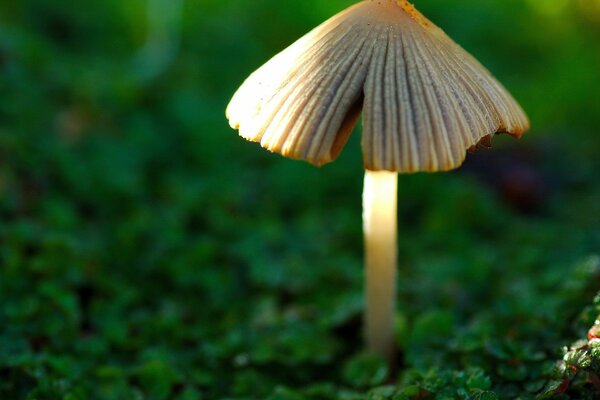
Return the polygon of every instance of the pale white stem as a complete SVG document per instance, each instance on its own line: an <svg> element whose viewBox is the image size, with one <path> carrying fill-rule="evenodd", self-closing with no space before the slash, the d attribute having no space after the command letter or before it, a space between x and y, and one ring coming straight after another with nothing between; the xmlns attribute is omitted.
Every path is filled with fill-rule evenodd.
<svg viewBox="0 0 600 400"><path fill-rule="evenodd" d="M365 243L366 313L365 314L365 332L368 351L381 355L387 359L393 366L394 344L394 336L393 332L396 290L397 252L397 190L398 174L394 172L366 170L365 175L363 197L363 224Z"/></svg>

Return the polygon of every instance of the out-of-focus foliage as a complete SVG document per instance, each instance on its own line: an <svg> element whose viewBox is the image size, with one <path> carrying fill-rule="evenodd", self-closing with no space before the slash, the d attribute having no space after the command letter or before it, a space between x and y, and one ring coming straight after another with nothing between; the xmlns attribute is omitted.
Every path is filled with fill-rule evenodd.
<svg viewBox="0 0 600 400"><path fill-rule="evenodd" d="M589 305L600 286L600 97L600 0L420 0L416 5L493 71L530 113L534 129L519 142L499 137L496 149L471 156L462 170L443 174L403 176L400 181L400 272L397 335L404 352L402 369L392 373L381 361L361 354L362 254L360 195L362 176L358 129L338 161L321 169L278 157L242 140L226 124L223 111L231 94L247 74L319 22L352 3L344 0L108 0L76 3L56 0L0 1L0 399L425 399L594 398L597 386L597 343L575 345L564 358L563 348L584 337L599 311Z"/></svg>

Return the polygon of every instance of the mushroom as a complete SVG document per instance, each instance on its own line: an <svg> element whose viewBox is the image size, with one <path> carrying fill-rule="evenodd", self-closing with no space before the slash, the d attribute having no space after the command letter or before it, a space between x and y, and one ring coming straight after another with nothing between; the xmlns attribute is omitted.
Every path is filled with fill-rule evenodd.
<svg viewBox="0 0 600 400"><path fill-rule="evenodd" d="M394 354L393 326L396 292L397 246L397 189L398 173L446 171L459 167L463 163L467 151L490 146L493 133L507 133L518 138L530 127L525 113L504 87L475 59L405 0L365 0L335 15L274 57L246 79L233 97L225 112L230 124L245 139L259 143L268 150L320 166L334 160L343 148L362 110L363 114L362 148L365 171L363 202L363 215L365 242L366 294L365 330L367 349L393 362Z"/></svg>

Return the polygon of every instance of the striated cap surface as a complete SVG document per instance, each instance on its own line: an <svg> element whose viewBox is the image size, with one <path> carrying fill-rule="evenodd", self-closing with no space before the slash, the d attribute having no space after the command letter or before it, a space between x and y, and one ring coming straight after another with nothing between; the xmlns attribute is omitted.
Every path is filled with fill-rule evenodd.
<svg viewBox="0 0 600 400"><path fill-rule="evenodd" d="M475 59L405 0L365 0L345 10L326 21L270 60L250 76L236 92L227 108L226 114L232 127L239 130L240 135L286 157L305 160L316 165L322 165L335 159L343 148L362 110L363 114L362 146L365 169L405 172L450 170L461 165L468 150L488 143L492 133L507 133L518 137L529 128L528 118L518 104L501 84Z"/></svg>

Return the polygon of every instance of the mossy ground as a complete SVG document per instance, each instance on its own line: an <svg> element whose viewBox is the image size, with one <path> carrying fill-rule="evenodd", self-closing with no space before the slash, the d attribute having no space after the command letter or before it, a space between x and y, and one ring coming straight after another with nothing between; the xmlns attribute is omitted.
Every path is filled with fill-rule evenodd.
<svg viewBox="0 0 600 400"><path fill-rule="evenodd" d="M505 1L422 2L423 11L478 57L512 90L532 117L534 130L520 142L499 138L496 149L471 156L462 170L444 174L404 176L400 178L400 265L397 331L402 367L393 373L378 359L361 354L362 266L360 132L356 132L338 162L321 169L283 159L238 138L226 125L223 111L230 95L246 74L310 27L351 2L291 0L185 2L181 27L173 18L171 29L180 36L164 66L140 52L148 27L145 0L93 2L79 7L63 1L28 0L0 3L0 399L78 400L83 399L534 399L593 399L597 394L598 353L595 342L577 344L565 358L565 347L585 337L600 311L593 298L600 289L600 146L597 89L600 85L600 11L591 2L557 12L533 2Z"/></svg>

